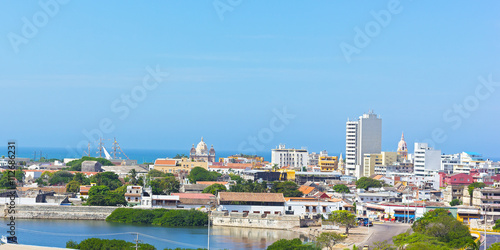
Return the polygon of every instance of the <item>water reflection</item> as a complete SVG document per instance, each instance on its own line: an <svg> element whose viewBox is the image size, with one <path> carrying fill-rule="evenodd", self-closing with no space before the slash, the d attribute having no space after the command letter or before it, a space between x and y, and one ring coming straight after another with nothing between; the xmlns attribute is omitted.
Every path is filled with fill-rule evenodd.
<svg viewBox="0 0 500 250"><path fill-rule="evenodd" d="M278 240L282 239L305 238L296 232L282 230L260 229L253 228L233 227L214 226L211 234L215 241L224 244L230 243L237 246L241 249L265 249L269 245Z"/></svg>

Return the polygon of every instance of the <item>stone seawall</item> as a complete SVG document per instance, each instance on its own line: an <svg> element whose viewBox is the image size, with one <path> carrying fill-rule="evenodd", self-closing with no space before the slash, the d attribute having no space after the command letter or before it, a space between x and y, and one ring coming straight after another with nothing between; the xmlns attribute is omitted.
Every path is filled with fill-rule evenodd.
<svg viewBox="0 0 500 250"><path fill-rule="evenodd" d="M247 215L243 213L232 212L228 214L224 212L213 212L211 217L214 226L228 226L237 227L256 228L279 229L285 230L301 226L301 221L299 216L289 215L275 215L267 214L269 215L259 214L249 214Z"/></svg>
<svg viewBox="0 0 500 250"><path fill-rule="evenodd" d="M109 207L87 206L73 206L32 205L20 205L15 207L15 215L16 219L52 219L75 220L105 220L117 207ZM9 215L7 209L9 208L5 205L0 212L0 216L3 218L8 218Z"/></svg>

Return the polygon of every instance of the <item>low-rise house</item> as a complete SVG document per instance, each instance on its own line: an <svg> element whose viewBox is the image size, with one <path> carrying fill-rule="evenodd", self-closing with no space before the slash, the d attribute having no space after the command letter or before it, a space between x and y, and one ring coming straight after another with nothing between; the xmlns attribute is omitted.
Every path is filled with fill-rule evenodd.
<svg viewBox="0 0 500 250"><path fill-rule="evenodd" d="M217 209L219 211L237 212L244 213L276 214L284 214L285 210L285 199L282 193L252 193L230 192L218 192L218 203L219 205Z"/></svg>
<svg viewBox="0 0 500 250"><path fill-rule="evenodd" d="M202 192L205 188L210 186L211 185L201 184L184 184L183 186L182 184L180 191L183 193L202 193Z"/></svg>
<svg viewBox="0 0 500 250"><path fill-rule="evenodd" d="M409 221L417 219L423 216L426 211L426 204L419 202L404 203L398 202L380 202L378 203L357 203L357 213L359 216L363 216L374 219L383 220Z"/></svg>
<svg viewBox="0 0 500 250"><path fill-rule="evenodd" d="M210 171L215 171L221 173L234 173L241 174L243 171L252 169L252 163L229 163L225 165L215 164L213 164L207 168Z"/></svg>
<svg viewBox="0 0 500 250"><path fill-rule="evenodd" d="M304 195L304 197L309 197L325 199L330 198L326 193L319 191L315 186L311 186L301 185L298 190L302 192Z"/></svg>
<svg viewBox="0 0 500 250"><path fill-rule="evenodd" d="M81 185L80 188L79 196L81 197L88 198L88 195L89 191L91 188L92 187L96 185L96 183L91 183L91 185Z"/></svg>
<svg viewBox="0 0 500 250"><path fill-rule="evenodd" d="M101 167L103 171L108 172L112 172L118 175L119 178L124 178L130 175L130 170L134 169L137 175L137 178L143 176L141 177L146 177L147 173L148 173L148 169L145 168L138 165L127 166L123 166L119 165L121 166L103 166Z"/></svg>
<svg viewBox="0 0 500 250"><path fill-rule="evenodd" d="M210 186L214 184L219 184L225 186L228 191L230 187L230 186L229 182L225 181L197 181L196 184L202 185L206 185Z"/></svg>
<svg viewBox="0 0 500 250"><path fill-rule="evenodd" d="M128 204L133 206L143 204L141 203L143 194L143 190L142 186L127 186L127 189L124 195L126 200Z"/></svg>
<svg viewBox="0 0 500 250"><path fill-rule="evenodd" d="M100 172L102 171L101 166L102 168L102 164L97 161L83 161L81 165L81 171L84 172Z"/></svg>
<svg viewBox="0 0 500 250"><path fill-rule="evenodd" d="M401 197L398 197L393 194L389 192L361 192L363 193L358 192L357 194L356 192L356 201L359 202L371 203L386 202L392 202L401 201Z"/></svg>
<svg viewBox="0 0 500 250"><path fill-rule="evenodd" d="M287 197L285 204L285 214L296 215L302 216L305 215L316 215L320 214L327 218L330 213L334 211L341 210L349 210L348 207L344 207L349 203L347 203L341 199L322 199L302 197Z"/></svg>
<svg viewBox="0 0 500 250"><path fill-rule="evenodd" d="M454 185L458 186L459 185L468 185L474 182L474 177L469 174L462 173L458 173L456 174L447 175L443 174L440 174L441 181L440 182L440 186Z"/></svg>
<svg viewBox="0 0 500 250"><path fill-rule="evenodd" d="M148 199L143 197L143 199L142 204L146 206L150 206L154 208L177 208L179 201L179 196L169 195L153 195Z"/></svg>
<svg viewBox="0 0 500 250"><path fill-rule="evenodd" d="M465 192L467 196L468 195L468 191L466 186L460 185L447 185L443 192L443 201L448 203L455 199L462 200L463 200L464 194ZM469 202L464 202L464 204L467 203Z"/></svg>
<svg viewBox="0 0 500 250"><path fill-rule="evenodd" d="M216 199L215 195L207 193L199 193L201 194L193 193L173 193L170 195L174 196L178 196L179 200L177 206L179 208L195 208L195 209L203 207L211 206L215 206L216 204Z"/></svg>

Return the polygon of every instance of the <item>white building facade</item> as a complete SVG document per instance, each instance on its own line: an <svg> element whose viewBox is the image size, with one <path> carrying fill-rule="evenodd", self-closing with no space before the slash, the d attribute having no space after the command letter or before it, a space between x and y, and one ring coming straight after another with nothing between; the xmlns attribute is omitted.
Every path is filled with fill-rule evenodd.
<svg viewBox="0 0 500 250"><path fill-rule="evenodd" d="M288 166L292 168L298 168L307 167L309 162L309 155L307 149L287 149L284 144L280 144L278 148L272 150L272 159L271 161L272 165L277 164L281 168L285 166Z"/></svg>
<svg viewBox="0 0 500 250"><path fill-rule="evenodd" d="M414 174L417 176L431 176L441 170L441 150L436 150L430 147L429 147L427 143L420 143L416 142L414 149Z"/></svg>
<svg viewBox="0 0 500 250"><path fill-rule="evenodd" d="M346 174L360 177L364 174L363 167L363 158L365 154L380 153L381 151L382 125L382 120L371 111L367 114L363 114L357 121L347 121L346 126Z"/></svg>

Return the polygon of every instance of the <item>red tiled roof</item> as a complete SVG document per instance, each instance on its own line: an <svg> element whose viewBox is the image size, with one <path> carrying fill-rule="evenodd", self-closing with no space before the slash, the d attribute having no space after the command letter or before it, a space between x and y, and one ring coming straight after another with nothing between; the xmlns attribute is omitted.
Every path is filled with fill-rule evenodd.
<svg viewBox="0 0 500 250"><path fill-rule="evenodd" d="M175 196L179 196L179 199L208 199L215 198L215 195L211 194L199 193L171 193L171 195Z"/></svg>
<svg viewBox="0 0 500 250"><path fill-rule="evenodd" d="M154 165L169 165L174 166L176 165L176 161L174 160L158 159L156 160Z"/></svg>
<svg viewBox="0 0 500 250"><path fill-rule="evenodd" d="M305 196L306 195L312 192L315 188L310 186L308 186L302 185L304 186L300 186L298 190L302 192Z"/></svg>
<svg viewBox="0 0 500 250"><path fill-rule="evenodd" d="M228 182L224 182L212 181L197 181L196 184L207 185L219 184L224 185L228 184Z"/></svg>
<svg viewBox="0 0 500 250"><path fill-rule="evenodd" d="M249 168L249 167L243 166L217 166L212 165L212 166L209 167L211 168L214 169L212 168L228 169L244 169ZM250 167L251 168L251 165Z"/></svg>
<svg viewBox="0 0 500 250"><path fill-rule="evenodd" d="M220 201L231 201L254 202L286 202L282 193L252 193L232 192L219 192L219 197Z"/></svg>

